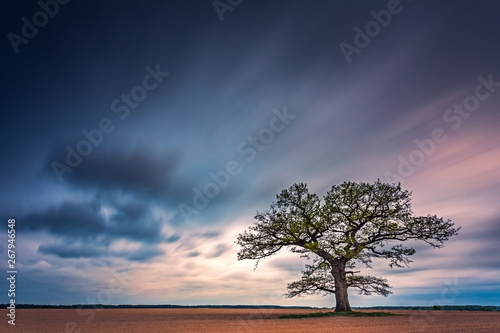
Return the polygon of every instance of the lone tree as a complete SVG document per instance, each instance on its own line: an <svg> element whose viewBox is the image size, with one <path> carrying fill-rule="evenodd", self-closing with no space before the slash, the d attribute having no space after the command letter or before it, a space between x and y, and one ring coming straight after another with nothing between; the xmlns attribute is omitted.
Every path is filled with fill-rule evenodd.
<svg viewBox="0 0 500 333"><path fill-rule="evenodd" d="M347 291L349 287L356 288L362 294L369 295L373 293L386 296L392 293L386 279L369 276L358 275L359 271L352 270L360 263L371 269L372 258L382 258L390 260L389 266L405 267L412 261L408 258L415 253L415 248L405 247L399 242L415 239L423 241L435 248L441 248L443 243L459 231L450 220L445 221L435 215L421 216L414 216L411 207L411 193L401 189L401 185L383 183L379 180L372 184L349 182L333 186L321 201L317 195L310 193L304 183L295 184L277 195L277 200L266 212L257 212L255 224L238 236L236 243L243 247L238 254L238 260L249 259L259 260L274 255L284 247L308 259L313 256L312 265L306 265L301 279L288 285L288 297L316 293L335 294L336 303L335 312L351 311Z"/></svg>

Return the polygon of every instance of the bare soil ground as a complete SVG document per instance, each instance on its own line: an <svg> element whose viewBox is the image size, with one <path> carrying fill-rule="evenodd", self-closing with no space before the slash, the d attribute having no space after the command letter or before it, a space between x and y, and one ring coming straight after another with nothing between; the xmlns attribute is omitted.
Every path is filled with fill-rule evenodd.
<svg viewBox="0 0 500 333"><path fill-rule="evenodd" d="M3 309L0 332L71 332L75 333L94 332L205 332L332 332L372 332L397 332L401 333L420 332L485 332L489 333L500 332L500 312L438 311L390 311L401 314L409 314L409 316L351 318L347 317L332 317L289 319L276 319L278 315L316 312L320 310L279 309L275 310L235 309L106 309L99 311L88 309L63 309L17 309L16 314L16 326L8 325L7 309Z"/></svg>

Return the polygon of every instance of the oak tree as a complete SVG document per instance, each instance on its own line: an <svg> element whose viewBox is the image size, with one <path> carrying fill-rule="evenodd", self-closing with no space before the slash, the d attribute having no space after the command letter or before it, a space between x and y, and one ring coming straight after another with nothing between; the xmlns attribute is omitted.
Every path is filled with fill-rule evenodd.
<svg viewBox="0 0 500 333"><path fill-rule="evenodd" d="M420 240L435 248L440 248L452 235L457 235L460 228L454 228L454 223L434 215L414 216L411 206L411 192L402 189L400 184L387 184L378 180L372 184L366 183L345 182L340 185L334 185L321 200L317 195L309 192L306 183L295 184L280 193L267 211L256 213L256 223L238 236L236 243L242 247L238 254L238 260L249 259L257 260L256 268L260 259L272 256L285 248L312 260L305 268L301 279L288 285L288 297L318 293L334 293L336 301L335 312L351 311L347 289L353 288L366 295L374 293L386 296L392 293L386 279L361 274L353 269L360 264L370 268L373 258L388 259L390 268L407 266L412 261L408 258L415 253L415 248L403 246L402 242L410 240Z"/></svg>

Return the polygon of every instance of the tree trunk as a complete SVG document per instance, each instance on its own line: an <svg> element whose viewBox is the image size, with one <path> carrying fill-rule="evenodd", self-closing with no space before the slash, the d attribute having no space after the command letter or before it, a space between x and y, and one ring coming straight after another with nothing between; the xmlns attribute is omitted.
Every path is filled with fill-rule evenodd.
<svg viewBox="0 0 500 333"><path fill-rule="evenodd" d="M332 274L334 278L335 284L335 295L336 301L335 312L343 312L352 311L349 303L347 289L347 282L345 270L345 262L337 261L332 267Z"/></svg>

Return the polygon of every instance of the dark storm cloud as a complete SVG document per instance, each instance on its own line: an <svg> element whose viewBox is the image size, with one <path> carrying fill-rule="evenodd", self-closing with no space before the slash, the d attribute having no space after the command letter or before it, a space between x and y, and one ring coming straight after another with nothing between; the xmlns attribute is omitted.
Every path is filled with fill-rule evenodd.
<svg viewBox="0 0 500 333"><path fill-rule="evenodd" d="M18 229L31 233L43 231L55 237L54 242L42 244L38 248L38 254L53 255L63 259L76 258L122 258L132 261L148 261L165 253L154 244L173 243L179 240L180 236L174 234L167 237L162 235L161 229L165 221L159 220L152 215L149 205L139 198L118 199L109 195L104 198L95 199L90 202L85 201L77 202L64 202L43 212L29 214L24 218ZM140 242L148 245L133 251L116 251L110 250L110 246L113 242L121 239L129 241Z"/></svg>
<svg viewBox="0 0 500 333"><path fill-rule="evenodd" d="M64 175L64 180L78 187L91 187L108 190L113 189L118 189L139 192L142 194L158 195L161 191L168 189L170 184L173 180L175 172L181 160L180 156L175 154L161 153L152 152L151 148L145 147L137 148L130 152L127 152L127 147L120 147L108 153L103 151L96 152L84 159L79 166L75 167L73 171ZM54 161L59 161L63 164L66 158L67 151L58 151L57 153L53 152L47 158L46 165L50 165ZM54 171L51 167L45 170L51 176L55 176Z"/></svg>
<svg viewBox="0 0 500 333"><path fill-rule="evenodd" d="M83 238L94 237L104 232L106 228L105 223L102 217L99 213L100 205L95 202L87 202L83 203L71 202L64 202L59 205L54 206L43 212L31 213L24 217L23 223L18 226L19 230L34 231L45 231L58 236L65 236L71 238Z"/></svg>
<svg viewBox="0 0 500 333"><path fill-rule="evenodd" d="M143 201L131 199L122 203L114 203L113 207L117 212L110 217L110 225L107 231L108 237L119 238L125 238L131 240L140 241L148 243L158 243L164 241L164 237L160 233L163 222L155 219L151 214L149 206Z"/></svg>
<svg viewBox="0 0 500 333"><path fill-rule="evenodd" d="M37 252L41 254L56 256L63 259L67 259L71 258L75 259L82 258L123 258L132 261L146 262L155 258L163 255L165 252L157 246L151 245L144 245L137 249L133 250L121 250L123 251L110 250L108 246L93 244L88 242L84 243L80 242L76 243L69 243L58 242L51 244L43 244L39 246Z"/></svg>
<svg viewBox="0 0 500 333"><path fill-rule="evenodd" d="M226 167L228 160L221 159L213 169L201 165L187 174L184 168L182 153L165 151L153 145L136 144L124 141L121 146L112 146L111 152L104 149L96 151L86 158L70 173L65 173L62 185L71 186L74 190L96 192L100 201L107 197L111 199L119 194L136 196L158 202L165 207L177 210L179 204L184 203L192 206L196 188L201 190L208 183L214 180L209 176L211 172L218 172ZM224 188L216 198L210 199L210 207L202 213L207 220L216 221L220 213L228 202L233 201L239 190L233 184L240 179L233 177L231 186ZM64 162L66 153L53 150L47 157L43 171L46 177L55 180L54 170L49 166L53 161ZM179 214L170 221L175 225L179 225L185 222L183 217ZM137 147L129 149L130 144Z"/></svg>
<svg viewBox="0 0 500 333"><path fill-rule="evenodd" d="M71 244L50 244L48 245L40 245L38 248L38 252L44 254L57 256L61 258L96 258L104 256L105 249L103 248L95 247L88 244L84 246L80 244L81 245L76 246Z"/></svg>
<svg viewBox="0 0 500 333"><path fill-rule="evenodd" d="M76 202L64 202L54 206L44 212L32 213L24 217L18 229L32 232L45 231L55 236L71 239L95 239L101 236L109 240L125 239L155 243L163 242L164 238L160 233L163 221L159 221L152 217L149 206L141 200L130 199L120 203L110 201ZM104 206L114 210L107 223L104 218L101 210Z"/></svg>

